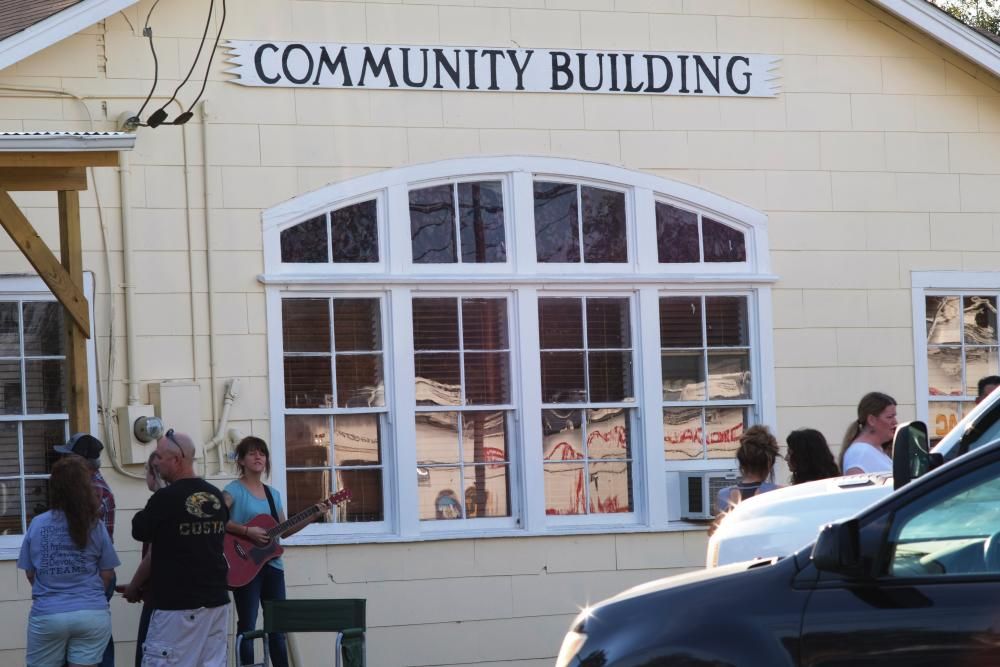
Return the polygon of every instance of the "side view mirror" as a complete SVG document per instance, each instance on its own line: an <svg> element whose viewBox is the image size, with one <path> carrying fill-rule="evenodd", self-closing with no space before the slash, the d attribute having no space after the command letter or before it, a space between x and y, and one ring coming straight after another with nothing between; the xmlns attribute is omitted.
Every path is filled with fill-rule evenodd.
<svg viewBox="0 0 1000 667"><path fill-rule="evenodd" d="M923 475L932 468L932 458L929 451L927 426L923 421L915 420L899 425L896 431L893 442L893 469L894 489L899 489L910 481Z"/></svg>
<svg viewBox="0 0 1000 667"><path fill-rule="evenodd" d="M811 556L812 561L818 570L854 576L860 576L863 572L863 568L860 550L859 526L856 518L824 526L815 542Z"/></svg>

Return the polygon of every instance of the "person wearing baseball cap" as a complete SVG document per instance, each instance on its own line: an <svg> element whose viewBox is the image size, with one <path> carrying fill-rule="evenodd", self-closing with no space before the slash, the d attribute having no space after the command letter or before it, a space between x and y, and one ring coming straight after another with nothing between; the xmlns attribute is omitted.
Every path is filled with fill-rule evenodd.
<svg viewBox="0 0 1000 667"><path fill-rule="evenodd" d="M100 472L100 457L104 447L99 439L87 433L74 433L65 444L54 446L53 450L60 454L79 456L86 461L91 472L91 481L99 500L99 518L106 526L109 537L113 540L114 521L116 508L114 494ZM114 641L111 637L103 658L100 667L114 667ZM105 592L108 601L114 595L116 581L114 577Z"/></svg>

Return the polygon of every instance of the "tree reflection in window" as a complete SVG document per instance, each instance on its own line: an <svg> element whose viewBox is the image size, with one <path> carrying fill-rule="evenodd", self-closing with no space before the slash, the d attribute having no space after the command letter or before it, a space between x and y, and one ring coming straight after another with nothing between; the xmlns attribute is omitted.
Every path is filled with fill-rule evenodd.
<svg viewBox="0 0 1000 667"><path fill-rule="evenodd" d="M502 184L498 181L476 181L440 185L412 190L409 194L410 224L413 262L419 264L462 263L504 263L507 258L506 249Z"/></svg>

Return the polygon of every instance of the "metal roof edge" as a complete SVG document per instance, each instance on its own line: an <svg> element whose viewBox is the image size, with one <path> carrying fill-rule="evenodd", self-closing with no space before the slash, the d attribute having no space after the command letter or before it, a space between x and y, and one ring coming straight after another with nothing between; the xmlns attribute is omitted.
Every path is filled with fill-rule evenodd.
<svg viewBox="0 0 1000 667"><path fill-rule="evenodd" d="M0 132L0 152L22 151L45 152L113 151L133 150L136 138L135 134L120 132Z"/></svg>
<svg viewBox="0 0 1000 667"><path fill-rule="evenodd" d="M0 71L41 50L71 36L121 10L137 3L138 0L83 0L82 2L67 8L37 23L0 41Z"/></svg>
<svg viewBox="0 0 1000 667"><path fill-rule="evenodd" d="M1000 45L971 27L952 17L928 0L869 0L874 4L880 7L922 31L991 72L995 76L1000 77Z"/></svg>

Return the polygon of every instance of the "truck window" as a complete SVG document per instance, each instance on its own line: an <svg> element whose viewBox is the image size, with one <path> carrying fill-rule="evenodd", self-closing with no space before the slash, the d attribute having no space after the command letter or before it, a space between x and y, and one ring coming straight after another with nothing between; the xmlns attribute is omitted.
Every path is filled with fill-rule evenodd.
<svg viewBox="0 0 1000 667"><path fill-rule="evenodd" d="M896 513L890 531L890 558L885 572L892 577L931 577L981 573L1000 573L1000 462L994 462L936 489Z"/></svg>

